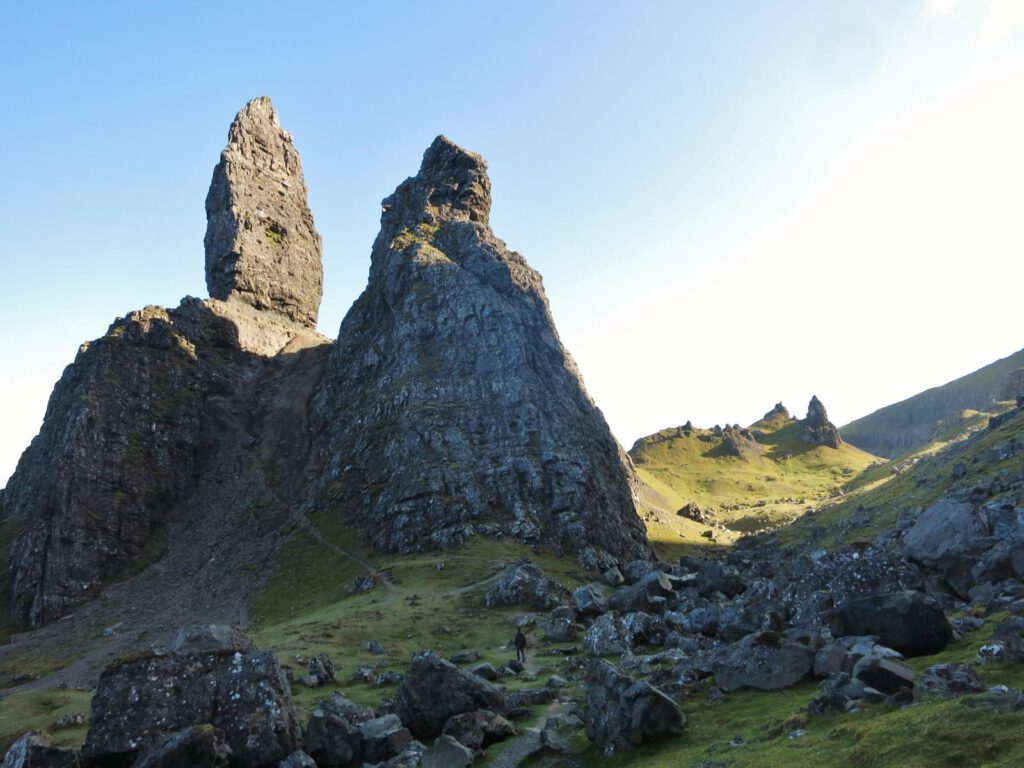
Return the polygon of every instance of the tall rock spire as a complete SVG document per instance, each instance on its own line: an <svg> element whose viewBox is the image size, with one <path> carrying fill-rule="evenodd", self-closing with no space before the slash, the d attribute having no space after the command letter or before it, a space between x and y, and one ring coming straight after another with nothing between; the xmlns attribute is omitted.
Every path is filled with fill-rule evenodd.
<svg viewBox="0 0 1024 768"><path fill-rule="evenodd" d="M492 233L489 225L490 187L484 159L439 136L425 152L419 173L401 184L383 203L381 229L373 247L368 286L344 320L316 406L317 432L328 436L315 481L321 486L319 506L339 508L365 530L370 543L381 549L406 552L456 545L475 535L513 538L576 554L584 565L603 568L612 560L647 556L651 552L632 497L633 469L586 391L574 362L558 338L539 274Z"/></svg>
<svg viewBox="0 0 1024 768"><path fill-rule="evenodd" d="M276 310L294 321L313 328L318 316L323 280L321 241L307 203L307 192L299 157L290 134L281 128L276 111L267 96L251 100L237 115L229 130L229 140L214 171L206 202L207 224L205 243L207 285L211 298L226 299L233 295L259 309Z"/></svg>
<svg viewBox="0 0 1024 768"><path fill-rule="evenodd" d="M838 429L829 421L825 407L816 396L812 396L804 424L803 442L807 443L823 445L837 449L843 442Z"/></svg>

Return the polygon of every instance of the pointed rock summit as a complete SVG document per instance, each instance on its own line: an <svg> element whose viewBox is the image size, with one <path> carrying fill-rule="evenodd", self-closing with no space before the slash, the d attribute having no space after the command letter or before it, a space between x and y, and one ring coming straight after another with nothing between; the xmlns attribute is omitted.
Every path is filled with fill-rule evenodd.
<svg viewBox="0 0 1024 768"><path fill-rule="evenodd" d="M492 233L489 225L490 187L484 159L439 136L426 151L418 174L402 183L383 203L380 232L374 244L368 286L344 319L316 411L321 424L350 424L350 429L334 429L323 456L319 505L337 508L364 528L371 545L390 551L409 552L457 545L475 534L538 543L578 556L583 563L597 568L616 558L630 559L651 553L632 498L633 469L585 390L574 362L558 338L539 274Z"/></svg>
<svg viewBox="0 0 1024 768"><path fill-rule="evenodd" d="M805 443L825 445L837 449L843 442L837 428L829 421L825 407L816 396L812 396L804 424L804 433L802 438Z"/></svg>
<svg viewBox="0 0 1024 768"><path fill-rule="evenodd" d="M267 96L250 101L237 115L230 128L228 142L214 171L206 202L207 228L205 239L207 287L212 298L224 300L234 296L260 310L275 310L294 321L314 329L322 295L323 278L321 244L307 201L307 192L299 157L290 134L281 128L276 111Z"/></svg>

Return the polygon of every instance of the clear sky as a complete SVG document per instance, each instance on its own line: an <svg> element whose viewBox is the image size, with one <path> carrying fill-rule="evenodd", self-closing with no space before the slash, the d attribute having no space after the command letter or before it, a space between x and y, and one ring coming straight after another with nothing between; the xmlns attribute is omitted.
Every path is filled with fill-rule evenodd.
<svg viewBox="0 0 1024 768"><path fill-rule="evenodd" d="M680 423L751 423L780 399L800 416L814 393L840 424L1024 348L1024 0L584 2L328 2L6 3L0 28L0 211L0 484L39 427L51 387L83 341L100 336L115 317L148 304L176 305L184 295L205 296L202 243L206 189L234 113L254 95L271 95L302 156L314 215L324 241L325 289L320 328L331 337L364 285L382 199L417 169L422 152L439 132L485 156L491 167L494 231L542 273L559 330L620 442Z"/></svg>

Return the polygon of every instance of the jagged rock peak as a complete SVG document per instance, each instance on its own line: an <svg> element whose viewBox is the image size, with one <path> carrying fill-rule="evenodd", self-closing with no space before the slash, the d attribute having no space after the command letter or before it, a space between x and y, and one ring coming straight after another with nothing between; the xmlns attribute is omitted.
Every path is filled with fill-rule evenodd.
<svg viewBox="0 0 1024 768"><path fill-rule="evenodd" d="M778 402L772 409L764 414L763 420L770 420L778 416L781 416L788 420L790 416L788 409L784 406L782 402Z"/></svg>
<svg viewBox="0 0 1024 768"><path fill-rule="evenodd" d="M224 300L234 296L261 310L274 310L307 327L315 327L322 295L323 278L321 240L307 202L307 191L299 157L289 133L281 128L276 110L268 97L258 97L244 106L230 127L228 142L214 171L206 202L207 226L205 240L207 286L211 297Z"/></svg>
<svg viewBox="0 0 1024 768"><path fill-rule="evenodd" d="M808 443L826 445L833 448L837 448L843 443L838 430L829 420L825 407L816 396L812 396L805 421L803 440Z"/></svg>

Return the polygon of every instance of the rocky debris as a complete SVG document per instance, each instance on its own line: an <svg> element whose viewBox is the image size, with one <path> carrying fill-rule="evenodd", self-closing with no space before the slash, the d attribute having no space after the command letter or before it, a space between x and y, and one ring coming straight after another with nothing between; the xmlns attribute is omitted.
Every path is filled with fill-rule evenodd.
<svg viewBox="0 0 1024 768"><path fill-rule="evenodd" d="M56 720L53 724L54 729L59 730L79 727L87 724L88 718L84 713L67 713Z"/></svg>
<svg viewBox="0 0 1024 768"><path fill-rule="evenodd" d="M340 768L361 764L363 753L363 740L360 724L370 720L374 715L369 709L354 704L339 693L335 693L326 699L322 700L312 712L304 734L304 751L322 768Z"/></svg>
<svg viewBox="0 0 1024 768"><path fill-rule="evenodd" d="M764 447L756 439L753 433L749 430L741 428L737 425L732 426L728 425L722 431L722 440L718 450L721 455L734 457L747 460L764 454Z"/></svg>
<svg viewBox="0 0 1024 768"><path fill-rule="evenodd" d="M344 319L324 383L314 400L313 426L327 437L318 454L318 503L354 509L373 546L384 551L411 552L456 546L475 534L543 544L559 553L575 555L584 567L598 572L621 561L652 554L631 493L637 481L628 460L585 391L575 365L557 336L539 275L495 237L489 226L490 186L484 159L439 136L426 151L418 174L402 183L383 203L381 230L373 246L368 286Z"/></svg>
<svg viewBox="0 0 1024 768"><path fill-rule="evenodd" d="M451 736L462 744L475 752L482 750L494 743L500 742L515 735L516 731L512 723L503 717L487 710L479 710L453 716L445 723L442 733Z"/></svg>
<svg viewBox="0 0 1024 768"><path fill-rule="evenodd" d="M697 522L703 525L712 526L717 522L717 517L711 510L701 507L695 502L690 502L677 510L676 515Z"/></svg>
<svg viewBox="0 0 1024 768"><path fill-rule="evenodd" d="M976 672L970 667L964 664L954 663L932 665L924 670L914 684L914 698L919 699L928 695L937 695L947 697L962 696L981 692L985 690Z"/></svg>
<svg viewBox="0 0 1024 768"><path fill-rule="evenodd" d="M184 627L176 633L170 647L172 653L201 653L221 651L239 651L243 653L251 653L257 650L256 647L247 635L239 629L231 626L207 624Z"/></svg>
<svg viewBox="0 0 1024 768"><path fill-rule="evenodd" d="M912 667L905 663L894 659L875 656L864 656L853 668L852 677L861 681L868 686L886 694L894 694L900 692L902 688L913 689L915 673Z"/></svg>
<svg viewBox="0 0 1024 768"><path fill-rule="evenodd" d="M885 700L885 694L867 686L863 681L853 678L846 672L836 672L821 682L821 694L813 699L808 706L808 713L812 715L819 715L837 712L841 713L849 711L856 706L855 702L864 699L879 702Z"/></svg>
<svg viewBox="0 0 1024 768"><path fill-rule="evenodd" d="M566 606L559 606L541 620L540 627L545 640L562 643L575 641L577 633L577 626L574 619L572 610Z"/></svg>
<svg viewBox="0 0 1024 768"><path fill-rule="evenodd" d="M508 711L508 705L505 695L491 683L429 652L424 652L415 656L398 689L395 710L402 722L419 739L430 738L439 735L450 717L483 708L501 715Z"/></svg>
<svg viewBox="0 0 1024 768"><path fill-rule="evenodd" d="M392 713L363 722L359 726L359 732L361 740L362 756L364 762L373 764L383 762L400 755L413 739L408 729L403 726L397 715Z"/></svg>
<svg viewBox="0 0 1024 768"><path fill-rule="evenodd" d="M717 657L713 670L716 685L728 693L745 687L766 691L776 691L791 687L811 674L815 660L815 649L807 645L791 641L776 632L766 631L747 636L738 643L725 646Z"/></svg>
<svg viewBox="0 0 1024 768"><path fill-rule="evenodd" d="M103 671L93 697L90 725L81 753L88 762L123 762L161 741L164 737L194 725L209 724L221 730L232 753L231 765L255 768L275 766L299 746L300 732L286 678L271 652L218 652L158 655L146 654L113 663Z"/></svg>
<svg viewBox="0 0 1024 768"><path fill-rule="evenodd" d="M231 750L224 741L223 734L211 725L196 725L174 733L169 734L141 753L133 764L133 768L225 768L230 764Z"/></svg>
<svg viewBox="0 0 1024 768"><path fill-rule="evenodd" d="M569 594L558 580L547 578L542 568L535 564L527 561L516 565L507 570L485 595L485 602L488 607L519 605L542 611L548 611L563 603Z"/></svg>
<svg viewBox="0 0 1024 768"><path fill-rule="evenodd" d="M804 422L802 438L803 442L816 445L823 445L833 448L838 448L843 442L838 429L828 419L825 407L816 396L812 396Z"/></svg>
<svg viewBox="0 0 1024 768"><path fill-rule="evenodd" d="M614 593L609 601L610 606L617 611L624 613L641 611L645 612L650 611L654 612L663 611L669 598L674 594L672 582L667 574L656 570L648 573L631 585L621 587Z"/></svg>
<svg viewBox="0 0 1024 768"><path fill-rule="evenodd" d="M635 681L604 660L594 659L589 667L586 682L586 707L584 721L588 738L607 751L632 748L662 738L681 734L685 720L677 705L665 694L645 681Z"/></svg>
<svg viewBox="0 0 1024 768"><path fill-rule="evenodd" d="M78 768L81 764L79 752L75 750L56 747L51 744L48 736L42 733L30 732L23 736L14 743L3 758L0 768Z"/></svg>
<svg viewBox="0 0 1024 768"><path fill-rule="evenodd" d="M630 650L632 643L632 634L624 625L622 616L617 612L610 612L602 615L590 625L586 632L582 643L584 648L596 656L603 656L626 653Z"/></svg>
<svg viewBox="0 0 1024 768"><path fill-rule="evenodd" d="M205 238L207 286L211 297L223 300L233 295L261 310L274 310L313 329L316 325L322 293L323 276L320 238L307 203L307 193L299 157L290 135L281 128L276 111L267 97L260 97L249 102L237 115L229 131L228 142L215 169L206 201L207 227Z"/></svg>
<svg viewBox="0 0 1024 768"><path fill-rule="evenodd" d="M941 607L935 599L918 592L904 591L873 596L847 601L832 611L829 621L832 634L837 637L848 635L877 635L880 644L909 655L921 655L935 653L943 649L952 639L953 631Z"/></svg>
<svg viewBox="0 0 1024 768"><path fill-rule="evenodd" d="M993 631L992 641L999 644L1003 649L1003 658L1008 661L1024 661L1024 616L1010 616L999 623Z"/></svg>
<svg viewBox="0 0 1024 768"><path fill-rule="evenodd" d="M575 590L572 594L573 607L577 616L581 618L592 618L607 612L609 607L602 588L595 584L587 584Z"/></svg>
<svg viewBox="0 0 1024 768"><path fill-rule="evenodd" d="M303 683L308 687L315 688L336 681L336 672L335 667L331 659L325 654L320 654L309 659L307 675L303 679Z"/></svg>
<svg viewBox="0 0 1024 768"><path fill-rule="evenodd" d="M423 752L420 765L424 768L463 768L472 764L475 759L473 751L449 735L441 735L435 740L434 744Z"/></svg>

